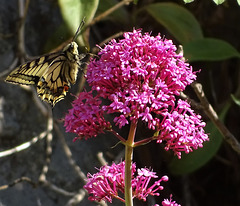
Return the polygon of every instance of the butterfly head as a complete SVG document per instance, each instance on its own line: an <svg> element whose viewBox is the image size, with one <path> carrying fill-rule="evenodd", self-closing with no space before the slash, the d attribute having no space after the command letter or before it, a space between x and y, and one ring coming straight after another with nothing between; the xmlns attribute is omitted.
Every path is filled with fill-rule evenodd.
<svg viewBox="0 0 240 206"><path fill-rule="evenodd" d="M79 55L78 51L78 47L77 43L73 41L74 42L69 43L63 50L63 52L65 52L67 56L70 61L73 60L77 59L74 57Z"/></svg>

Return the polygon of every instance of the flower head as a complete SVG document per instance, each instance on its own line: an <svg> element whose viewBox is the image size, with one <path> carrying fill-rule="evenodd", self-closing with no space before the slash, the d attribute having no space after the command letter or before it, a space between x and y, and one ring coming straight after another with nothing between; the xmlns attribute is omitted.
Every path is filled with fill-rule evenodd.
<svg viewBox="0 0 240 206"><path fill-rule="evenodd" d="M113 163L111 166L107 166L107 165L100 168L98 173L92 175L88 172L87 179L88 177L87 182L85 186L84 187L92 196L89 197L89 200L94 201L100 201L102 200L112 202L112 198L116 198L121 199L118 195L119 195L119 192L124 193L124 172L125 164L126 163L122 162L118 164ZM134 163L132 172L135 172L136 167Z"/></svg>
<svg viewBox="0 0 240 206"><path fill-rule="evenodd" d="M158 119L152 114L157 113L164 113L169 106L174 104L175 99L175 95L179 95L179 92L184 90L186 86L192 83L196 76L192 71L192 67L185 63L181 54L176 54L176 49L171 40L162 39L160 35L153 37L148 33L142 34L140 30L133 30L133 32L128 32L124 34L124 38L118 42L114 39L99 52L100 59L91 61L89 65L86 77L88 82L92 87L92 89L97 91L99 96L104 98L110 100L110 104L102 108L108 113L115 113L120 114L113 120L121 127L130 121L134 121L140 119L148 123L148 128L155 129Z"/></svg>
<svg viewBox="0 0 240 206"><path fill-rule="evenodd" d="M203 128L206 124L201 121L201 115L196 115L187 102L182 100L179 100L176 107L173 107L172 109L165 117L161 122L160 127L160 133L157 137L157 142L159 143L166 142L166 146L165 149L167 150L172 149L179 159L181 158L181 152L183 151L186 153L188 153L199 147L203 147L203 142L208 140L208 135L204 132Z"/></svg>
<svg viewBox="0 0 240 206"><path fill-rule="evenodd" d="M95 175L88 174L87 184L84 187L90 195L89 199L93 201L100 201L102 200L112 202L112 198L117 198L124 202L124 200L120 197L124 192L124 185L125 187L124 176L125 162L122 162L118 164L113 163L111 166L104 166L100 168L98 173L94 174ZM155 172L153 172L146 168L138 169L137 174L136 173L136 166L133 162L132 167L132 184L133 198L138 198L138 199L146 201L146 197L149 195L155 196L155 195L159 196L159 190L163 190L163 186L159 185L163 181L168 181L168 177L164 176L160 179L152 184L150 184L150 180L158 178Z"/></svg>
<svg viewBox="0 0 240 206"><path fill-rule="evenodd" d="M180 158L183 151L188 153L197 148L202 147L202 143L209 138L204 132L203 128L205 124L201 119L201 115L196 115L187 102L180 100L177 103L176 96L196 79L196 74L192 71L192 67L185 61L181 53L176 54L176 47L171 40L163 39L159 34L155 37L148 33L142 34L140 30L133 30L124 34L124 38L118 41L114 39L99 51L99 59L92 59L89 64L86 76L86 79L92 89L90 93L80 94L79 99L73 103L73 108L66 117L65 125L68 131L77 133L80 138L84 137L87 138L94 136L110 128L110 123L104 119L104 113L115 115L114 122L120 128L132 122L142 121L146 123L148 128L160 133L155 137L158 143L166 142L166 150L171 149ZM97 94L92 98L92 93Z"/></svg>
<svg viewBox="0 0 240 206"><path fill-rule="evenodd" d="M73 101L73 108L68 111L70 112L66 115L65 119L65 123L64 126L66 127L66 131L69 132L73 132L77 134L79 139L80 138L86 138L86 139L97 135L104 132L104 130L110 128L110 123L104 119L103 115L104 113L100 105L101 105L101 101L90 93L84 92L82 92L77 99Z"/></svg>

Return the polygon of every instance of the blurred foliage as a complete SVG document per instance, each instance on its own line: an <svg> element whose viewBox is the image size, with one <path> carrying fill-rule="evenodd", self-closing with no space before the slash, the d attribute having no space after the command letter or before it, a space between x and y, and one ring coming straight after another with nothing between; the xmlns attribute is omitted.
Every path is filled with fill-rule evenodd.
<svg viewBox="0 0 240 206"><path fill-rule="evenodd" d="M69 28L71 32L71 34L74 34L82 21L84 20L86 25L91 22L93 18L98 7L99 1L100 0L58 0L62 16L64 20L64 21ZM81 36L77 39L78 41L77 42L81 45L85 45L87 44L83 37Z"/></svg>
<svg viewBox="0 0 240 206"><path fill-rule="evenodd" d="M145 7L147 11L155 20L161 24L182 44L189 42L193 40L203 38L203 36L201 28L198 22L194 16L188 10L183 7L173 3L157 3L155 4L151 4Z"/></svg>
<svg viewBox="0 0 240 206"><path fill-rule="evenodd" d="M85 18L85 21L87 25L91 21L94 16L97 9L98 8L99 0L58 0L61 13L63 18L65 22L72 32L74 34L76 30L80 24L83 19Z"/></svg>
<svg viewBox="0 0 240 206"><path fill-rule="evenodd" d="M236 105L237 104L239 107L240 105L240 99L235 97L232 93L231 95L232 99Z"/></svg>
<svg viewBox="0 0 240 206"><path fill-rule="evenodd" d="M183 45L184 53L184 55L189 62L196 61L219 61L228 59L233 58L235 57L240 58L240 53L232 46L227 42L219 39L209 38L204 38L198 40L192 41Z"/></svg>

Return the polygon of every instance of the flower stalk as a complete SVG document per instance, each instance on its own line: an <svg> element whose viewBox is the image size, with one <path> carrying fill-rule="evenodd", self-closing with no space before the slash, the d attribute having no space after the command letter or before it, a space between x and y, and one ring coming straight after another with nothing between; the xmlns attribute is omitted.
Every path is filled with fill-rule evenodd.
<svg viewBox="0 0 240 206"><path fill-rule="evenodd" d="M133 206L132 189L132 159L133 155L134 139L136 131L137 126L137 122L136 121L132 121L131 124L127 142L125 144L125 205L128 206Z"/></svg>

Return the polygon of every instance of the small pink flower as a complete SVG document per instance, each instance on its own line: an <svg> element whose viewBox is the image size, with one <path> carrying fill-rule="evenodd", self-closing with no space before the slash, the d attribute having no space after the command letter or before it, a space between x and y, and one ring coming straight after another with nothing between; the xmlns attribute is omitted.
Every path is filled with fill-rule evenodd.
<svg viewBox="0 0 240 206"><path fill-rule="evenodd" d="M182 205L178 204L174 201L172 201L172 195L170 195L170 199L168 200L169 199L164 199L163 203L162 201L162 206L180 206Z"/></svg>

